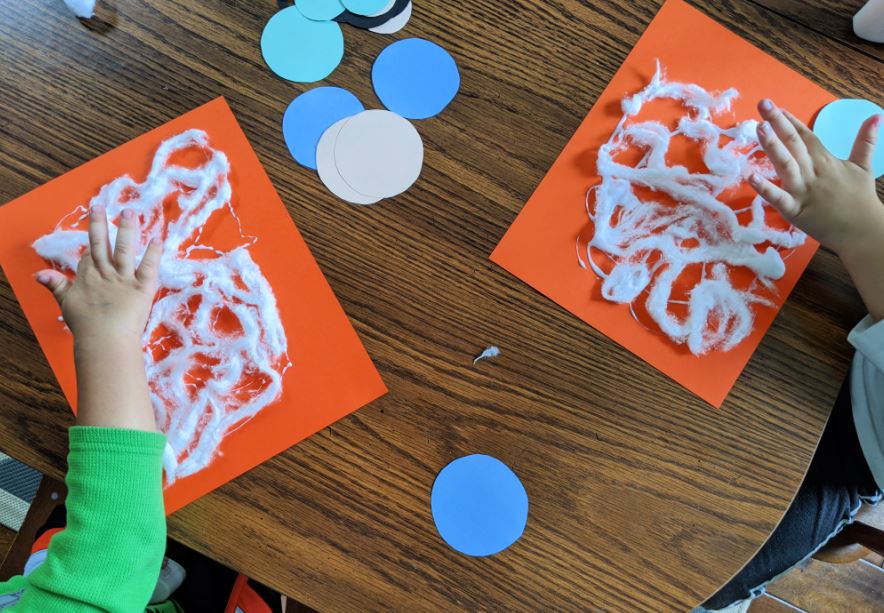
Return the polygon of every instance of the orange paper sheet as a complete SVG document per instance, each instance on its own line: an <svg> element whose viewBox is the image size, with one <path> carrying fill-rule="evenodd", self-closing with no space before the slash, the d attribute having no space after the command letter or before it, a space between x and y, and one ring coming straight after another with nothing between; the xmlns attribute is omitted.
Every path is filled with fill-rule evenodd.
<svg viewBox="0 0 884 613"><path fill-rule="evenodd" d="M575 249L579 238L592 229L584 205L587 189L599 181L595 166L598 147L609 139L621 116L620 100L642 89L653 76L658 58L665 69L667 81L695 83L709 91L723 91L733 86L741 93L730 114L717 121L758 118L756 103L767 96L806 122L835 97L680 0L667 0L494 251L492 260L711 404L719 408L819 245L810 239L786 259L787 274L777 282L776 308L757 307L754 333L729 352L713 352L696 357L655 329L637 321L627 306L604 301L599 292L600 282L593 272L579 267ZM657 116L642 115L642 119L658 119L669 125L685 110L657 106ZM692 160L676 160L690 167L696 165Z"/></svg>
<svg viewBox="0 0 884 613"><path fill-rule="evenodd" d="M288 341L288 353L293 366L284 373L282 396L226 437L214 462L207 469L178 481L166 489L166 511L171 513L386 393L387 389L223 97L218 98L44 185L0 208L0 263L70 404L76 411L76 391L71 336L58 321L59 311L50 293L35 282L33 274L46 266L30 247L34 240L52 230L60 219L79 205L86 205L102 185L128 172L139 183L147 176L156 148L162 141L191 127L207 131L212 148L227 153L231 167L232 204L240 218L244 233L259 238L249 251L273 288ZM236 244L236 224L210 223L203 234L206 241Z"/></svg>

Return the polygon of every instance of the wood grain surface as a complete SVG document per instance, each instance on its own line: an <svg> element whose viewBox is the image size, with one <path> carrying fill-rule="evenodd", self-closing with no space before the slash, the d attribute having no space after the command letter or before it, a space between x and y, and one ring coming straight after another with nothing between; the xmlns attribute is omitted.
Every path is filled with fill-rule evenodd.
<svg viewBox="0 0 884 613"><path fill-rule="evenodd" d="M884 60L884 45L874 43L860 38L853 32L852 18L868 0L751 0L769 9L777 15L802 24L814 31L833 38L857 50L878 60ZM879 83L882 76L879 69Z"/></svg>
<svg viewBox="0 0 884 613"><path fill-rule="evenodd" d="M488 255L655 13L660 1L417 0L411 24L393 39L420 35L446 46L460 63L463 91L440 117L418 123L427 150L422 180L406 194L374 207L351 207L335 200L315 177L290 159L280 134L280 119L288 101L308 87L280 81L264 66L257 46L262 26L278 7L275 1L118 0L105 4L97 25L77 22L59 2L0 1L0 202L14 197L220 94L225 95L390 389L390 394L172 516L170 535L320 611L421 610L570 610L649 611L687 610L713 593L754 554L780 519L801 481L851 357L845 335L864 310L841 265L830 252L818 253L720 412L712 408L488 261ZM448 548L436 534L429 510L429 492L436 473L455 457L479 451L497 456L520 474L531 499L530 519L519 543L491 559L469 559ZM0 287L0 449L54 476L63 475L69 411L6 281ZM840 96L879 97L882 65L874 56L837 40L750 1L696 2L717 20ZM346 28L346 58L327 83L348 87L373 108L370 63L391 38ZM472 356L492 342L503 349L500 358L472 366Z"/></svg>

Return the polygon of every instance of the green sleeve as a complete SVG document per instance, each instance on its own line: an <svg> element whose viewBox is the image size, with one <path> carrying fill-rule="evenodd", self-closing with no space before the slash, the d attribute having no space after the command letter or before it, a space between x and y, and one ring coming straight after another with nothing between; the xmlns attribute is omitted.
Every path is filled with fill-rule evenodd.
<svg viewBox="0 0 884 613"><path fill-rule="evenodd" d="M73 427L70 431L70 452L68 458L67 527L51 539L46 561L25 579L16 578L6 584L0 584L0 594L25 587L19 604L3 611L52 613L111 612L143 611L156 585L165 551L166 528L162 489L162 457L166 438L158 433L91 427Z"/></svg>

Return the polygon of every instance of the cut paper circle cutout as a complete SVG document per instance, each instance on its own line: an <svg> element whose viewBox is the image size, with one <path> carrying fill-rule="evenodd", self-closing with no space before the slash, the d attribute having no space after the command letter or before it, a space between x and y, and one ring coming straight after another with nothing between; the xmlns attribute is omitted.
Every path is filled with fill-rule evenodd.
<svg viewBox="0 0 884 613"><path fill-rule="evenodd" d="M69 9L78 17L84 19L89 19L94 16L96 0L64 0L64 2Z"/></svg>
<svg viewBox="0 0 884 613"><path fill-rule="evenodd" d="M387 6L388 0L342 0L342 2L348 11L358 15L369 16L373 16L383 11L383 9Z"/></svg>
<svg viewBox="0 0 884 613"><path fill-rule="evenodd" d="M454 460L441 471L434 482L431 495L431 510L436 527L440 535L449 546L466 555L477 557L493 555L509 547L522 536L527 522L529 503L526 491L516 474L500 460L486 455L474 454Z"/></svg>
<svg viewBox="0 0 884 613"><path fill-rule="evenodd" d="M388 0L384 6L384 7L375 12L370 15L366 15L369 17L376 17L384 15L391 11L395 5L396 0Z"/></svg>
<svg viewBox="0 0 884 613"><path fill-rule="evenodd" d="M832 154L841 159L848 159L858 131L864 121L875 114L884 114L882 107L870 101L861 99L841 99L828 104L819 112L814 122L813 131ZM884 173L884 144L880 144L876 147L872 164L872 173L875 178L881 177Z"/></svg>
<svg viewBox="0 0 884 613"><path fill-rule="evenodd" d="M309 19L319 21L323 21L332 20L338 16L346 10L340 0L296 0L295 5L302 14Z"/></svg>
<svg viewBox="0 0 884 613"><path fill-rule="evenodd" d="M262 54L269 68L280 77L292 81L309 83L323 79L333 72L342 59L344 51L344 38L339 24L333 21L314 21L304 16L296 6L290 6L276 13L267 23L262 33L261 42Z"/></svg>
<svg viewBox="0 0 884 613"><path fill-rule="evenodd" d="M372 70L372 81L378 97L387 108L409 119L425 119L438 114L453 100L460 86L460 75L455 61L445 49L433 42L418 38L409 38L391 44L378 55Z"/></svg>
<svg viewBox="0 0 884 613"><path fill-rule="evenodd" d="M407 190L419 177L423 163L423 144L419 134L411 122L392 112L384 110L368 110L356 115L348 120L340 130L334 148L336 165L340 174L349 185L359 193L380 198L393 197Z"/></svg>
<svg viewBox="0 0 884 613"><path fill-rule="evenodd" d="M364 29L368 29L381 26L400 14L405 10L411 0L395 0L393 7L390 11L376 16L369 16L359 15L348 10L337 17L336 21L360 28Z"/></svg>
<svg viewBox="0 0 884 613"><path fill-rule="evenodd" d="M348 118L364 110L362 103L348 90L336 87L317 87L298 96L290 103L283 116L282 125L283 136L290 153L297 162L307 168L316 169L316 151L320 138L326 130L341 119Z"/></svg>
<svg viewBox="0 0 884 613"><path fill-rule="evenodd" d="M407 25L411 18L413 10L413 2L409 1L404 11L383 24L373 28L368 28L372 32L382 34L392 34L401 30Z"/></svg>
<svg viewBox="0 0 884 613"><path fill-rule="evenodd" d="M337 197L352 204L367 205L377 203L381 198L373 197L362 194L353 189L343 178L338 171L335 161L335 152L336 142L341 129L351 118L344 118L335 123L323 133L317 146L316 153L316 165L319 176L324 185Z"/></svg>

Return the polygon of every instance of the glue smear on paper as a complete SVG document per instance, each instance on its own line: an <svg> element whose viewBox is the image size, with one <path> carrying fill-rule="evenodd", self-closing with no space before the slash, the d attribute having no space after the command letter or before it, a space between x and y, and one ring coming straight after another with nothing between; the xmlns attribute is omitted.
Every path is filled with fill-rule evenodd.
<svg viewBox="0 0 884 613"><path fill-rule="evenodd" d="M601 294L605 300L632 306L639 302L658 328L674 342L686 345L694 355L729 350L751 335L756 306L773 307L774 282L784 276L787 253L805 242L806 234L784 223L757 194L743 209L736 209L725 202L754 172L771 179L777 176L756 138L757 121L750 118L723 129L713 120L728 111L738 92L732 88L720 93L707 91L696 84L667 82L660 64L647 87L622 101L622 116L610 139L598 149L597 169L601 182L588 190L585 204L593 229L585 250L578 245L579 264L591 268L602 279ZM636 121L644 105L666 98L683 106L686 112L672 129L657 121ZM667 155L676 136L700 147L705 172L690 172L685 166L668 164ZM635 165L621 160L631 149L642 156ZM740 283L738 271L751 272L749 283Z"/></svg>
<svg viewBox="0 0 884 613"><path fill-rule="evenodd" d="M201 471L214 461L224 437L281 396L283 372L289 367L286 336L271 286L248 251L257 238L241 236L244 243L226 251L202 242L203 229L213 216L228 214L239 224L231 202L230 166L225 153L210 148L206 132L189 129L163 142L157 149L147 179L139 184L126 174L103 186L88 206L105 205L108 215L110 240L113 245L122 210L131 209L138 217L142 230L137 251L139 261L150 239L159 238L165 243L159 274L160 287L143 337L146 370L157 423L168 439L164 462L167 484ZM88 244L86 207L79 207L60 220L54 231L38 239L32 246L39 255L60 270L72 276Z"/></svg>

